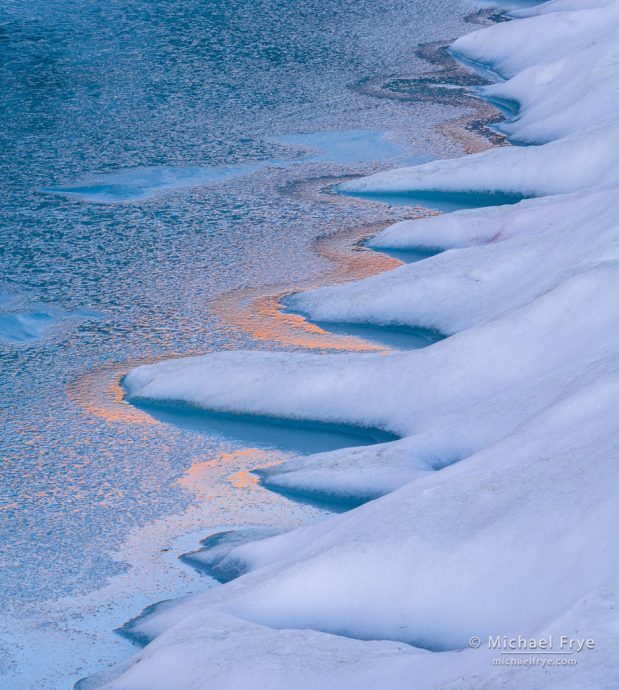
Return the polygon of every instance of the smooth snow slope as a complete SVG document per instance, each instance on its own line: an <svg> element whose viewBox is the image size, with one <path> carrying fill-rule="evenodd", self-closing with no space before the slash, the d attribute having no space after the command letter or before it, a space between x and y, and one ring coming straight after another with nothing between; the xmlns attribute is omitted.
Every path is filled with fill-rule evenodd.
<svg viewBox="0 0 619 690"><path fill-rule="evenodd" d="M289 490L375 500L313 526L232 548L222 565L246 574L222 586L152 611L133 623L133 630L154 641L123 667L86 681L83 687L111 690L292 689L458 688L468 690L619 687L619 553L614 529L619 520L616 410L619 403L619 211L619 117L613 106L619 67L612 59L619 23L618 3L563 0L518 13L523 18L478 31L455 42L455 52L493 67L511 79L487 91L520 101L520 115L507 126L515 137L545 143L525 148L510 148L379 174L346 185L354 191L513 191L540 197L512 206L478 209L397 224L374 239L374 247L445 248L449 251L371 279L296 295L295 306L319 320L413 325L438 329L452 336L423 350L389 354L222 353L140 367L129 374L125 383L130 399L175 402L211 409L378 426L402 436L399 441L294 459L268 471L267 485ZM488 635L516 635L591 638L595 646L574 655L577 666L536 665L528 668L492 664L499 652L487 649ZM478 635L482 646L469 649L469 640Z"/></svg>

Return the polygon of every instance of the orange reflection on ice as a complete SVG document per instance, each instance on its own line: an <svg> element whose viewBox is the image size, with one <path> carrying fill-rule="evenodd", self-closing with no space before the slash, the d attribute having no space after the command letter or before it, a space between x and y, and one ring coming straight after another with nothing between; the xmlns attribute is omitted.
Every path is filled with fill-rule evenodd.
<svg viewBox="0 0 619 690"><path fill-rule="evenodd" d="M289 458L293 454L272 450L263 450L255 448L247 448L230 452L221 452L217 456L205 460L197 459L181 478L176 481L178 485L193 493L200 500L208 499L215 490L221 491L223 480L236 489L252 489L258 484L258 478L250 471L278 464ZM232 470L233 475L227 474Z"/></svg>
<svg viewBox="0 0 619 690"><path fill-rule="evenodd" d="M286 293L265 295L263 288L236 291L218 298L212 304L213 310L226 321L252 336L257 340L277 342L284 345L312 349L325 349L355 351L383 351L383 347L369 343L359 338L331 333L309 322L300 315L282 313L280 300Z"/></svg>
<svg viewBox="0 0 619 690"><path fill-rule="evenodd" d="M294 286L275 286L238 290L216 298L211 303L211 308L221 318L261 341L274 341L284 345L314 349L386 352L387 348L371 343L359 337L334 334L309 322L302 315L282 313L281 300L286 294L319 287L326 283L332 284L343 283L387 271L402 264L399 260L366 248L361 244L384 225L360 228L317 240L314 244L314 251L334 265L333 271L305 283Z"/></svg>
<svg viewBox="0 0 619 690"><path fill-rule="evenodd" d="M251 490L258 484L258 477L247 470L242 470L229 477L229 481L235 488Z"/></svg>
<svg viewBox="0 0 619 690"><path fill-rule="evenodd" d="M88 414L103 419L109 423L124 423L156 425L161 422L131 405L124 398L124 393L120 385L120 381L124 372L119 371L118 366L109 366L87 373L68 386L68 395L71 400L76 403Z"/></svg>
<svg viewBox="0 0 619 690"><path fill-rule="evenodd" d="M483 101L473 99L468 107L474 108L474 112L437 124L436 129L450 139L457 142L466 154L476 153L499 146L507 145L507 139L501 140L501 135L497 135L490 139L485 135L479 132L477 128L470 126L478 122L490 121L497 115L494 107Z"/></svg>

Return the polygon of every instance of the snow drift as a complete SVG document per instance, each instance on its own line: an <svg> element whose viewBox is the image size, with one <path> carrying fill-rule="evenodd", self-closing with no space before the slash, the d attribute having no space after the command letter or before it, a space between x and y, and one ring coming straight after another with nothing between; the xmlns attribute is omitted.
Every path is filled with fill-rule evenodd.
<svg viewBox="0 0 619 690"><path fill-rule="evenodd" d="M129 663L82 682L82 689L153 690L213 688L421 688L615 688L619 674L617 607L619 556L614 531L619 518L616 410L619 403L619 156L615 85L619 71L613 47L619 30L619 8L615 3L561 0L514 13L519 18L462 37L452 47L456 54L492 67L508 80L484 90L486 95L518 100L520 109L505 131L533 146L502 148L458 159L387 172L345 184L348 192L507 192L536 197L511 206L476 209L396 224L372 240L375 247L444 249L448 251L371 279L296 295L293 306L319 320L432 327L451 336L422 350L383 354L221 353L139 367L126 376L125 387L130 400L196 406L204 409L379 427L402 437L392 442L298 458L268 470L263 481L274 488L368 500L358 508L301 529L230 548L217 563L223 570L243 574L224 585L148 612L130 624L135 634L152 641ZM595 649L578 654L577 665L568 669L539 664L525 670L492 663L497 654L486 645L488 636L515 635L538 638L550 635L593 638Z"/></svg>

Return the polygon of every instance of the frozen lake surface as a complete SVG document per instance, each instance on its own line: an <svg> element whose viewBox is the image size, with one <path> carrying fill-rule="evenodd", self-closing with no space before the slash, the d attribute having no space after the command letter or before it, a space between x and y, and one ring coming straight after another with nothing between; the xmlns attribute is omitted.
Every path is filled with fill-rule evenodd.
<svg viewBox="0 0 619 690"><path fill-rule="evenodd" d="M270 285L299 285L327 274L332 265L314 250L315 238L361 227L377 227L411 215L407 206L364 202L317 192L345 178L459 152L459 146L434 128L435 123L464 114L457 106L371 95L357 85L399 75L411 77L429 68L414 52L418 43L452 38L467 29L462 18L473 6L461 0L404 3L399 0L286 3L271 0L219 2L137 0L128 4L18 0L0 9L0 72L3 85L1 185L3 228L0 237L0 339L2 414L0 588L0 675L8 688L59 689L103 666L128 657L129 643L111 632L147 604L204 588L206 579L177 560L212 531L259 525L283 529L319 519L326 510L264 490L248 472L290 455L368 442L349 429L253 429L224 422L195 424L124 403L118 379L136 364L166 357L229 349L282 346L241 328L235 316L212 308L212 301L228 292Z"/></svg>

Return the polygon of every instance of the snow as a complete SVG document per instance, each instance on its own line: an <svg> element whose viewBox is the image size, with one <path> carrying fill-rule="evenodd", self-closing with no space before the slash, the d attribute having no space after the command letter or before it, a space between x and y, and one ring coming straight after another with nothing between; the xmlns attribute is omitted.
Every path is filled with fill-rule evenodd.
<svg viewBox="0 0 619 690"><path fill-rule="evenodd" d="M520 106L517 115L508 122L499 127L500 131L509 135L512 140L527 144L544 142L571 134L579 130L583 123L597 123L612 122L619 105L619 73L616 68L619 52L615 44L603 42L584 49L557 60L529 67L507 81L482 88L480 92L484 97L518 102ZM569 79L575 75L580 75L575 86Z"/></svg>
<svg viewBox="0 0 619 690"><path fill-rule="evenodd" d="M619 182L619 121L616 116L619 90L619 72L616 47L619 36L619 7L616 3L586 4L584 9L552 11L552 3L545 3L550 7L527 10L529 17L515 22L500 23L460 38L452 46L453 53L475 63L489 65L508 80L481 90L486 97L520 103L518 115L501 128L518 142L545 144L540 146L498 148L452 161L434 161L423 165L392 170L341 185L341 191L362 194L411 194L418 192L487 193L498 192L516 194L526 197L566 193Z"/></svg>
<svg viewBox="0 0 619 690"><path fill-rule="evenodd" d="M619 330L615 317L619 303L619 296L613 288L619 276L619 265L590 267L529 304L499 319L478 325L424 349L385 356L327 355L272 353L221 353L183 360L172 360L137 368L124 381L130 400L178 402L229 412L247 412L378 427L403 436L419 436L419 452L435 463L450 463L492 442L566 391L582 374L583 364L604 360L610 347L619 344ZM607 297L600 301L600 289Z"/></svg>
<svg viewBox="0 0 619 690"><path fill-rule="evenodd" d="M416 193L444 193L511 194L527 197L567 193L606 184L619 183L619 123L615 122L610 126L606 125L534 147L502 147L452 160L438 160L422 165L383 172L339 185L340 190L349 193L372 195L387 194L412 195Z"/></svg>
<svg viewBox="0 0 619 690"><path fill-rule="evenodd" d="M368 643L365 652L371 669L353 665L357 654L338 637L325 661L320 639L304 628L337 633L345 637L398 639L433 649L464 649L469 636L517 632L531 634L567 612L584 591L602 590L617 568L617 552L608 553L619 508L609 485L618 479L612 416L604 413L619 402L619 378L605 375L548 408L491 448L346 514L294 532L239 548L235 558L244 558L253 572L235 581L143 619L143 634L160 637L140 654L128 674L105 688L169 688L169 676L159 674L164 667L186 679L178 687L231 687L238 678L229 666L246 675L267 668L274 676L252 687L288 687L281 680L298 674L299 656L316 672L292 687L318 687L321 674L334 687L339 674L331 676L334 657L346 661L346 687L371 687L379 667L396 679L403 663L411 679L422 673L423 687L444 687L445 678L456 678L470 663L476 651L433 655L433 660L404 649L387 660ZM432 666L440 664L443 678L433 685ZM219 619L222 614L236 619L226 625ZM279 640L270 628L287 631ZM608 666L598 669L600 675L613 670ZM583 458L595 457L595 463L583 463ZM597 638L602 648L608 637Z"/></svg>
<svg viewBox="0 0 619 690"><path fill-rule="evenodd" d="M255 570L242 586L217 590L203 598L213 607L231 612L240 608L249 620L276 627L313 628L357 637L395 639L429 649L458 649L466 647L469 636L521 630L562 610L584 591L603 585L617 567L617 557L609 558L607 553L619 507L607 487L608 479L616 476L612 419L602 411L618 402L619 387L617 378L593 383L549 408L492 447L443 471L424 478L348 514L263 542L242 547L245 558ZM596 468L581 463L581 456L590 452L595 445ZM510 479L518 473L522 479L514 484ZM572 430L578 425L578 444ZM492 602L492 606L479 606L482 601ZM580 510L573 510L577 498ZM546 548L550 539L555 548ZM462 597L463 586L469 595Z"/></svg>
<svg viewBox="0 0 619 690"><path fill-rule="evenodd" d="M619 9L615 3L604 3L600 6L591 5L587 2L581 2L576 10L551 8L552 3L547 3L547 11L528 10L530 16L520 20L516 23L504 22L466 35L456 40L451 47L453 53L483 64L490 64L493 70L504 77L510 77L532 65L545 63L550 59L555 60L571 55L598 42L612 43L617 31L619 20Z"/></svg>
<svg viewBox="0 0 619 690"><path fill-rule="evenodd" d="M454 52L496 68L508 80L486 90L489 95L518 100L521 106L509 132L540 145L502 148L461 158L381 173L345 184L345 191L358 193L507 192L536 197L514 205L480 208L398 223L373 239L373 247L446 249L440 254L369 279L294 295L291 305L316 320L417 326L436 329L451 336L424 349L386 353L224 352L142 366L130 371L123 383L129 400L237 413L360 425L398 434L399 440L295 458L265 471L261 480L271 489L367 501L352 510L290 532L249 542L243 534L203 559L239 577L203 593L154 608L130 623L133 633L152 642L125 665L84 682L83 689L140 690L218 688L360 688L481 689L616 688L619 675L617 609L619 558L614 529L619 519L616 411L619 401L619 215L618 116L614 116L613 45L619 25L616 3L561 0L514 13L523 18L481 30L455 42ZM492 664L499 652L487 648L488 636L519 635L537 639L550 635L594 639L594 648L575 654L576 667L535 666L527 670ZM472 635L482 639L479 649L468 647Z"/></svg>
<svg viewBox="0 0 619 690"><path fill-rule="evenodd" d="M182 555L182 560L198 570L207 574L221 582L227 581L241 574L244 569L243 563L236 563L233 558L229 558L230 551L244 543L258 540L273 536L279 531L271 527L255 527L246 529L231 530L217 533L210 535L201 541L201 548L197 550Z"/></svg>
<svg viewBox="0 0 619 690"><path fill-rule="evenodd" d="M356 283L300 293L289 299L290 306L318 321L338 321L427 327L451 334L493 319L532 302L536 298L589 266L619 258L619 202L616 188L611 188L584 195L579 193L568 196L543 198L481 212L466 211L415 221L403 221L374 239L374 245L396 248L417 247L439 242L444 246L464 246ZM595 223L595 233L583 232L583 223ZM558 226L556 222L557 213L566 214L566 220Z"/></svg>

